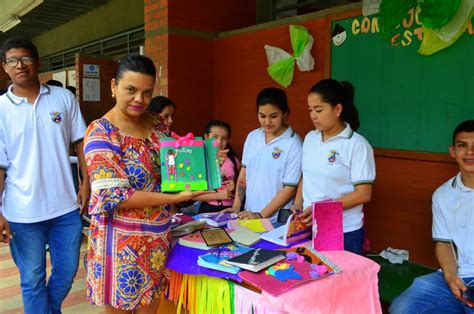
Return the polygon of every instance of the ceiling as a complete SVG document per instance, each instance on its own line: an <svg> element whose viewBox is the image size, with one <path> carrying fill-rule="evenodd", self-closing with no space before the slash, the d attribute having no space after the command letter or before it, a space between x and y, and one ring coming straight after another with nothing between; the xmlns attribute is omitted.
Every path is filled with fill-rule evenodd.
<svg viewBox="0 0 474 314"><path fill-rule="evenodd" d="M0 43L4 41L6 38L16 36L29 38L33 38L39 35L55 28L72 20L77 17L86 13L102 5L106 4L109 0L44 0L38 6L22 16L20 16L21 23L4 33L0 31Z"/></svg>

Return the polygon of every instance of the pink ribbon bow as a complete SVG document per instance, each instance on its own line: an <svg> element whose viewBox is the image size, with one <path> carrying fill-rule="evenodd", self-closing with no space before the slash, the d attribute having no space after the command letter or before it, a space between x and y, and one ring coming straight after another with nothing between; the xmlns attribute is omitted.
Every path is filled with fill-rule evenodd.
<svg viewBox="0 0 474 314"><path fill-rule="evenodd" d="M188 133L184 136L180 136L177 134L173 132L171 132L171 136L176 139L176 140L173 147L178 148L181 146L190 146L194 144L194 136L192 132Z"/></svg>

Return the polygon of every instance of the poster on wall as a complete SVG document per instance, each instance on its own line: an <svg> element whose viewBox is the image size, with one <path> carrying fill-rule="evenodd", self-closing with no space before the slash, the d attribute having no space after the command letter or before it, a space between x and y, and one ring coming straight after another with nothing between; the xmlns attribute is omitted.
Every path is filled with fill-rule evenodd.
<svg viewBox="0 0 474 314"><path fill-rule="evenodd" d="M100 76L100 67L99 65L89 64L84 64L83 67L83 77L94 78L99 78Z"/></svg>
<svg viewBox="0 0 474 314"><path fill-rule="evenodd" d="M67 85L70 86L76 87L76 74L75 70L69 70L71 71L67 71Z"/></svg>
<svg viewBox="0 0 474 314"><path fill-rule="evenodd" d="M83 100L86 101L100 101L100 80L95 78L83 78Z"/></svg>
<svg viewBox="0 0 474 314"><path fill-rule="evenodd" d="M59 72L53 73L52 78L54 80L61 82L63 85L64 88L66 85L66 71L61 71Z"/></svg>

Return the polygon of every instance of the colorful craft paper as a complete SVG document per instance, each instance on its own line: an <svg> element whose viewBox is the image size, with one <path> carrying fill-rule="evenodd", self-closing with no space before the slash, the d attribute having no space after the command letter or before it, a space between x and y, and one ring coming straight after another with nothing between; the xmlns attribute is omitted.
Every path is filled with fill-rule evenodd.
<svg viewBox="0 0 474 314"><path fill-rule="evenodd" d="M177 243L171 251L167 261L166 267L168 268L184 274L189 274L198 275L203 274L220 278L227 278L239 282L242 280L236 275L206 268L197 265L197 260L200 255L204 254L203 250L186 247ZM260 241L253 246L254 248L275 249L280 249L284 247L265 241Z"/></svg>
<svg viewBox="0 0 474 314"><path fill-rule="evenodd" d="M311 281L323 278L334 273L329 273L316 277L312 277L310 273L312 272L311 264L305 261L301 262L293 260L284 260L280 262L266 269L268 270L257 273L246 271L239 272L239 276L246 282L248 282L273 296L278 296L300 285L302 285Z"/></svg>
<svg viewBox="0 0 474 314"><path fill-rule="evenodd" d="M241 227L244 227L250 229L251 231L259 233L273 230L274 228L269 219L251 219L247 220L229 220L226 226L230 229L237 229Z"/></svg>
<svg viewBox="0 0 474 314"><path fill-rule="evenodd" d="M168 293L168 299L177 304L177 314L180 314L183 308L187 310L190 314L211 313L234 314L234 285L231 281L227 281L222 279L206 276L201 276L183 275L176 272L172 271Z"/></svg>

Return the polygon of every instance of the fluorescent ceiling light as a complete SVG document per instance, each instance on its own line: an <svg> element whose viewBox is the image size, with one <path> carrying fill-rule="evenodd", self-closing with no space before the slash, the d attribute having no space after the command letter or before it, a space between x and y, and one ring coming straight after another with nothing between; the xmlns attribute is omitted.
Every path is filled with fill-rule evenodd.
<svg viewBox="0 0 474 314"><path fill-rule="evenodd" d="M19 24L21 21L18 16L14 15L9 15L9 16L4 18L0 23L0 31L5 32L9 30Z"/></svg>
<svg viewBox="0 0 474 314"><path fill-rule="evenodd" d="M36 7L45 0L1 0L0 6L1 10L0 17L0 31L5 32L11 29L17 25L21 22L20 17L24 15Z"/></svg>

